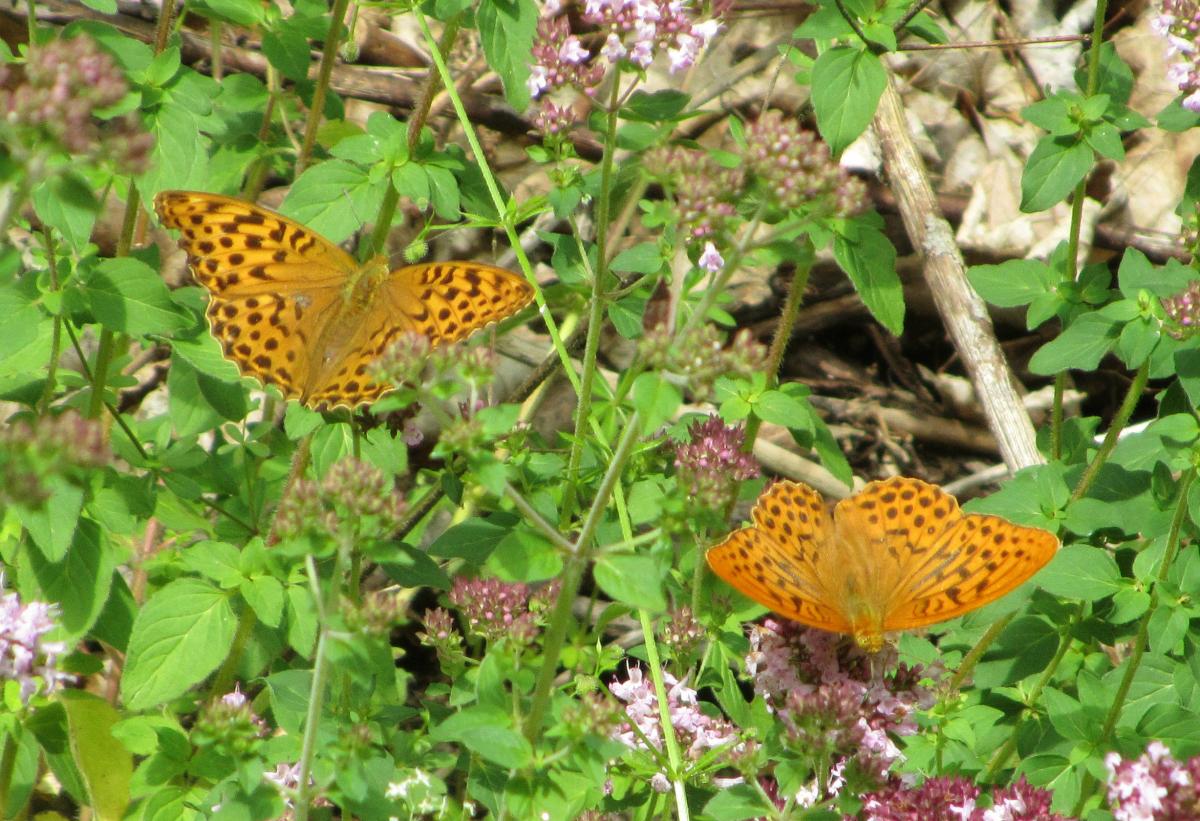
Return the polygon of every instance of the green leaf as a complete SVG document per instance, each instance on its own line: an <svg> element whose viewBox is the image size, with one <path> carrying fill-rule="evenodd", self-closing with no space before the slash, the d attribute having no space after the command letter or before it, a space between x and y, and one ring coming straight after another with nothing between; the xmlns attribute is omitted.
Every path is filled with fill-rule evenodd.
<svg viewBox="0 0 1200 821"><path fill-rule="evenodd" d="M775 809L767 803L761 790L752 787L744 783L730 786L720 790L703 808L704 815L720 821L744 821L748 819L769 816Z"/></svg>
<svg viewBox="0 0 1200 821"><path fill-rule="evenodd" d="M69 293L73 301L80 300L89 307L98 321L109 330L137 336L148 334L168 335L192 325L192 319L181 312L175 304L167 287L157 272L138 260L130 257L104 259L80 278L78 290Z"/></svg>
<svg viewBox="0 0 1200 821"><path fill-rule="evenodd" d="M1192 446L1200 437L1200 430L1194 417L1189 413L1171 414L1156 420L1142 430L1122 437L1110 456L1110 463L1131 470L1151 470L1158 462L1174 468L1181 457L1186 460Z"/></svg>
<svg viewBox="0 0 1200 821"><path fill-rule="evenodd" d="M84 500L84 490L59 477L47 476L42 483L50 492L49 497L39 509L29 509L22 505L14 506L14 510L29 533L33 543L48 562L57 563L65 556L74 536Z"/></svg>
<svg viewBox="0 0 1200 821"><path fill-rule="evenodd" d="M607 310L607 314L615 329L623 337L627 339L637 339L643 334L643 320L648 300L646 296L640 293L632 293L610 304Z"/></svg>
<svg viewBox="0 0 1200 821"><path fill-rule="evenodd" d="M425 168L419 164L411 161L402 164L395 169L392 176L392 183L401 194L410 198L417 207L422 211L428 208L430 200L430 182L428 174Z"/></svg>
<svg viewBox="0 0 1200 821"><path fill-rule="evenodd" d="M1168 259L1162 266L1155 266L1139 249L1127 248L1122 257L1118 271L1118 286L1122 295L1129 299L1137 299L1139 292L1145 290L1159 297L1171 296L1186 288L1196 276L1196 270L1176 259Z"/></svg>
<svg viewBox="0 0 1200 821"><path fill-rule="evenodd" d="M340 243L361 227L364 221L375 215L381 203L384 189L382 184L372 181L366 171L358 166L342 160L333 159L309 167L295 181L281 207L282 212L336 243Z"/></svg>
<svg viewBox="0 0 1200 821"><path fill-rule="evenodd" d="M282 621L284 606L284 587L276 578L264 575L254 577L241 585L241 593L255 613L259 621L271 628L278 628Z"/></svg>
<svg viewBox="0 0 1200 821"><path fill-rule="evenodd" d="M395 553L380 563L389 578L406 587L429 587L440 590L450 590L451 584L448 575L425 553L407 544L399 544Z"/></svg>
<svg viewBox="0 0 1200 821"><path fill-rule="evenodd" d="M435 211L439 217L447 220L456 221L461 217L460 206L461 198L458 181L453 173L445 168L431 165L427 165L426 170L429 177L431 188L431 197Z"/></svg>
<svg viewBox="0 0 1200 821"><path fill-rule="evenodd" d="M641 418L641 430L648 436L672 418L682 401L681 391L660 373L647 371L639 375L633 384L633 403Z"/></svg>
<svg viewBox="0 0 1200 821"><path fill-rule="evenodd" d="M120 821L130 801L130 787L133 770L132 756L112 735L112 727L122 717L109 703L93 695L76 690L67 690L59 697L67 716L71 754L86 787L91 811L99 821Z"/></svg>
<svg viewBox="0 0 1200 821"><path fill-rule="evenodd" d="M646 274L654 274L662 269L664 262L661 250L657 243L649 242L644 242L625 249L616 255L609 264L612 271Z"/></svg>
<svg viewBox="0 0 1200 821"><path fill-rule="evenodd" d="M603 555L595 564L594 571L596 582L604 592L616 601L652 612L660 612L665 609L667 604L662 588L664 569L650 556L622 554Z"/></svg>
<svg viewBox="0 0 1200 821"><path fill-rule="evenodd" d="M1031 259L1015 259L994 265L975 265L968 270L968 277L971 284L984 300L996 306L1008 308L1027 305L1037 298L1054 291L1056 280L1055 272L1042 261Z"/></svg>
<svg viewBox="0 0 1200 821"><path fill-rule="evenodd" d="M32 199L38 215L46 225L59 231L72 249L79 253L90 240L100 205L90 187L79 175L69 169L55 174L42 182L34 191Z"/></svg>
<svg viewBox="0 0 1200 821"><path fill-rule="evenodd" d="M1122 589L1123 585L1120 571L1111 555L1107 551L1085 545L1069 545L1060 549L1054 559L1036 575L1036 581L1039 587L1054 595L1073 600L1094 601L1113 594Z"/></svg>
<svg viewBox="0 0 1200 821"><path fill-rule="evenodd" d="M1182 761L1200 754L1200 716L1195 712L1173 704L1156 704L1147 710L1138 725L1138 732L1141 737L1161 741L1169 747L1174 757Z"/></svg>
<svg viewBox="0 0 1200 821"><path fill-rule="evenodd" d="M661 122L675 119L683 112L691 100L690 95L671 89L664 89L654 92L636 91L622 109L621 113L628 121Z"/></svg>
<svg viewBox="0 0 1200 821"><path fill-rule="evenodd" d="M506 711L490 707L477 706L460 710L430 729L429 737L436 742L457 742L482 758L505 767L519 768L527 766L532 762L532 749L524 737L512 727L511 717Z"/></svg>
<svg viewBox="0 0 1200 821"><path fill-rule="evenodd" d="M503 539L513 530L513 520L500 516L493 516L488 519L472 518L451 527L442 533L427 549L428 555L445 558L462 558L474 564L482 564Z"/></svg>
<svg viewBox="0 0 1200 821"><path fill-rule="evenodd" d="M526 83L530 73L531 55L539 13L538 5L531 0L482 0L476 9L475 17L488 66L502 78L507 102L518 111L524 111L530 100L530 93Z"/></svg>
<svg viewBox="0 0 1200 821"><path fill-rule="evenodd" d="M562 572L563 560L555 545L540 532L522 523L508 533L499 543L487 560L487 567L505 581L522 582L536 582L557 577Z"/></svg>
<svg viewBox="0 0 1200 821"><path fill-rule="evenodd" d="M228 653L235 631L236 620L227 595L205 582L195 579L181 579L164 586L148 600L137 616L130 639L125 670L121 682L121 694L128 708L135 711L149 709L178 696L213 672Z"/></svg>
<svg viewBox="0 0 1200 821"><path fill-rule="evenodd" d="M1112 350L1123 326L1096 312L1090 312L1080 316L1057 337L1038 350L1030 360L1029 369L1036 374L1051 375L1068 369L1094 370L1104 356Z"/></svg>
<svg viewBox="0 0 1200 821"><path fill-rule="evenodd" d="M886 84L886 73L876 56L861 48L838 46L824 52L817 58L812 71L812 99L820 133L836 157L863 132L872 119Z"/></svg>
<svg viewBox="0 0 1200 821"><path fill-rule="evenodd" d="M74 536L65 557L55 562L46 561L36 550L27 554L30 568L47 599L58 603L60 610L60 624L65 638L77 639L92 629L108 601L116 560L113 547L98 526L88 518L80 518L74 530Z"/></svg>
<svg viewBox="0 0 1200 821"><path fill-rule="evenodd" d="M283 26L263 34L261 45L262 51L272 65L285 77L294 82L301 82L306 80L310 64L312 59L307 39L299 32Z"/></svg>
<svg viewBox="0 0 1200 821"><path fill-rule="evenodd" d="M1023 212L1032 213L1045 210L1066 198L1092 167L1094 159L1093 151L1087 144L1072 137L1060 137L1048 136L1041 139L1028 159L1022 177L1022 200L1020 208Z"/></svg>
<svg viewBox="0 0 1200 821"><path fill-rule="evenodd" d="M798 428L806 430L811 428L811 409L807 402L802 399L788 395L780 390L769 390L760 394L754 405L754 414L764 421L788 428Z"/></svg>
<svg viewBox="0 0 1200 821"><path fill-rule="evenodd" d="M905 308L901 283L895 268L895 249L883 233L861 220L851 222L851 231L835 236L834 245L835 258L851 280L863 301L874 317L892 333L898 336L903 330Z"/></svg>

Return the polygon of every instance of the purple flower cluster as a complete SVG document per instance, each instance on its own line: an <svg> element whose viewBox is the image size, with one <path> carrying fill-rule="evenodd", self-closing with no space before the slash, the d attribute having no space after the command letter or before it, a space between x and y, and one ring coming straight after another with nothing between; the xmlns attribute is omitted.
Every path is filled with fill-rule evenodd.
<svg viewBox="0 0 1200 821"><path fill-rule="evenodd" d="M1124 760L1117 752L1109 753L1104 762L1109 772L1108 799L1113 816L1119 821L1191 821L1200 817L1200 756L1181 763L1172 757L1167 747L1158 741L1151 741L1142 757L1132 760Z"/></svg>
<svg viewBox="0 0 1200 821"><path fill-rule="evenodd" d="M916 821L934 818L955 819L959 821L1065 821L1063 816L1050 812L1051 792L1029 785L1023 777L1008 787L997 789L991 794L991 806L986 808L976 806L981 793L977 786L960 775L930 778L917 787L906 787L895 784L886 789L865 795L862 816L867 821Z"/></svg>
<svg viewBox="0 0 1200 821"><path fill-rule="evenodd" d="M39 689L45 694L52 693L62 685L73 681L74 677L55 668L59 658L66 650L66 643L43 640L44 635L56 628L57 606L38 601L22 604L18 595L14 592L0 595L0 681L17 681L21 702L26 704ZM0 574L0 587L4 580Z"/></svg>
<svg viewBox="0 0 1200 821"><path fill-rule="evenodd" d="M709 750L729 744L731 755L741 757L750 751L750 742L741 741L736 727L723 718L709 716L700 711L697 692L665 671L663 675L667 693L670 721L680 746L692 760L696 760ZM656 750L663 750L663 739L658 702L653 683L639 667L630 664L625 681L614 681L609 684L610 691L625 704L626 721L619 726L614 737L632 749L646 749L647 742Z"/></svg>
<svg viewBox="0 0 1200 821"><path fill-rule="evenodd" d="M1194 0L1163 0L1160 14L1151 19L1151 29L1166 40L1167 59L1172 61L1167 70L1167 79L1176 84L1184 96L1182 105L1192 111L1200 111L1200 66L1197 61L1200 56L1200 5Z"/></svg>
<svg viewBox="0 0 1200 821"><path fill-rule="evenodd" d="M697 506L711 510L720 510L735 497L738 483L757 477L760 473L759 467L752 455L742 451L744 433L743 428L726 426L718 416L713 416L694 422L688 428L689 440L676 445L675 465L679 485Z"/></svg>
<svg viewBox="0 0 1200 821"><path fill-rule="evenodd" d="M671 614L669 619L660 626L660 638L664 646L670 650L675 660L687 659L699 646L705 635L704 627L697 622L691 609L686 606L681 606Z"/></svg>
<svg viewBox="0 0 1200 821"><path fill-rule="evenodd" d="M827 144L813 132L801 128L794 118L786 117L778 110L768 110L746 126L745 162L749 171L762 182L772 197L782 208L791 209L807 206L835 216L849 216L861 212L865 206L866 196L865 185L840 167L833 159Z"/></svg>
<svg viewBox="0 0 1200 821"><path fill-rule="evenodd" d="M45 145L53 145L75 158L102 158L114 160L119 168L130 173L139 173L147 167L153 137L140 129L136 116L128 115L108 121L102 128L95 119L124 98L128 90L126 82L112 58L90 37L82 35L66 40L57 40L29 49L25 61L23 82L11 82L12 68L0 65L0 133L11 148L24 159Z"/></svg>
<svg viewBox="0 0 1200 821"><path fill-rule="evenodd" d="M1162 306L1170 322L1174 327L1168 326L1168 332L1179 338L1192 335L1200 329L1200 279L1190 283L1188 287L1176 294L1161 299Z"/></svg>
<svg viewBox="0 0 1200 821"><path fill-rule="evenodd" d="M600 28L606 39L598 55L593 55L571 31L570 20L563 12L563 0L546 0L532 52L534 62L526 86L535 99L542 98L534 118L535 126L545 135L561 133L573 125L575 118L570 108L556 104L545 97L563 88L576 88L590 96L594 94L610 65L626 62L642 70L648 68L658 52L666 50L671 73L688 69L723 26L718 19L732 0L718 0L708 15L702 16L689 0L584 0L583 22Z"/></svg>
<svg viewBox="0 0 1200 821"><path fill-rule="evenodd" d="M814 788L801 797L808 803L833 797L843 782L847 765L853 765L854 773L877 785L883 783L893 762L901 756L890 735L911 735L917 731L913 713L932 704L933 694L919 683L931 673L901 664L886 678L871 675L871 658L853 644L827 632L805 628L793 622L768 618L762 625L751 625L750 639L751 651L745 662L755 688L784 724L789 742L812 757L836 762L831 777L817 780L825 785L826 796ZM885 649L876 662L889 669L895 661L894 650Z"/></svg>
<svg viewBox="0 0 1200 821"><path fill-rule="evenodd" d="M239 760L251 757L261 747L261 742L269 733L269 728L265 721L254 712L248 699L240 690L240 686L235 685L235 689L214 702L207 704L197 716L192 738L197 745L203 747L213 747L221 753Z"/></svg>
<svg viewBox="0 0 1200 821"><path fill-rule="evenodd" d="M543 615L558 593L559 585L558 580L535 590L526 584L504 582L497 579L465 579L460 577L455 579L449 598L452 604L460 610L470 632L480 636L490 643L506 639L521 645L529 644L537 636ZM431 624L427 613L426 625Z"/></svg>

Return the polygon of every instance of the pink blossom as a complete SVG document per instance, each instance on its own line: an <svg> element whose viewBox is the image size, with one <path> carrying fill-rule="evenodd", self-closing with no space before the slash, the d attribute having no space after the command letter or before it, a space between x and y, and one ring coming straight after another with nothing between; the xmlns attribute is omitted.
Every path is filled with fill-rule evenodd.
<svg viewBox="0 0 1200 821"><path fill-rule="evenodd" d="M706 241L703 252L698 261L699 267L712 273L714 273L721 270L725 263L724 259L712 241Z"/></svg>

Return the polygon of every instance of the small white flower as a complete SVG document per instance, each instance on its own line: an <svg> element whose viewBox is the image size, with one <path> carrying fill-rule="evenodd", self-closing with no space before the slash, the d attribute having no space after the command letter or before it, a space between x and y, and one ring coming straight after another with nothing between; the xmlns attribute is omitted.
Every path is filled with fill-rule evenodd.
<svg viewBox="0 0 1200 821"><path fill-rule="evenodd" d="M708 240L705 244L703 252L698 261L699 267L712 273L719 271L723 268L725 261L712 242Z"/></svg>

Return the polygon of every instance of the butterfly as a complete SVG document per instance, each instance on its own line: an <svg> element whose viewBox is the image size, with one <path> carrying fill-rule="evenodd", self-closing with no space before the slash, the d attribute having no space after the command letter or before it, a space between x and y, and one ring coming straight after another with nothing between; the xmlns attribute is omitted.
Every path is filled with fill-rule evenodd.
<svg viewBox="0 0 1200 821"><path fill-rule="evenodd" d="M211 294L207 315L211 331L242 374L252 376L311 407L353 407L374 401L395 387L370 375L372 363L403 333L424 334L434 346L457 341L524 308L533 298L533 287L513 272L481 263L456 261L415 264L391 270L382 255L361 264L337 245L291 219L247 201L203 192L164 191L155 198L155 211L164 226L179 230L193 275Z"/></svg>
<svg viewBox="0 0 1200 821"><path fill-rule="evenodd" d="M916 479L899 477L869 483L861 491L830 509L817 491L801 483L778 481L761 494L752 512L753 525L734 532L707 552L706 559L715 573L740 592L780 614L811 627L852 636L860 647L872 653L880 651L886 632L921 627L956 617L1005 595L1030 578L1055 555L1060 541L1049 531L1014 524L994 515L963 514L954 497L935 486Z"/></svg>

